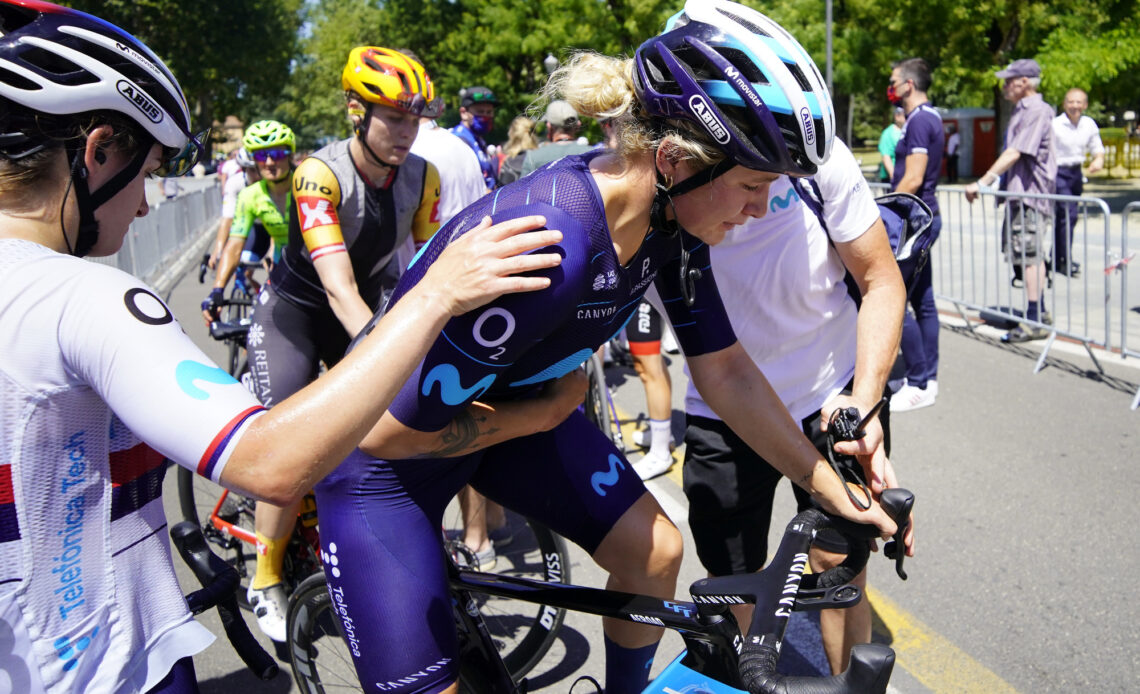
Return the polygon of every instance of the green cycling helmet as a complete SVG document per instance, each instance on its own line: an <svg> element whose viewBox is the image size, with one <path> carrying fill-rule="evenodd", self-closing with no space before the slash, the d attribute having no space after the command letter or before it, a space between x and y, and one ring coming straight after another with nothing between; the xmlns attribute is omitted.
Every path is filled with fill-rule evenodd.
<svg viewBox="0 0 1140 694"><path fill-rule="evenodd" d="M242 139L243 146L250 152L275 147L286 147L295 152L295 137L291 128L275 120L263 120L254 123L247 128Z"/></svg>

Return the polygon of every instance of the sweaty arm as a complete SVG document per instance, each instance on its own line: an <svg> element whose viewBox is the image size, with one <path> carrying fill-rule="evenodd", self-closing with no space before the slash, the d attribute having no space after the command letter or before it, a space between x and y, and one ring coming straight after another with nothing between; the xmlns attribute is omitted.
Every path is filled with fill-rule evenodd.
<svg viewBox="0 0 1140 694"><path fill-rule="evenodd" d="M857 319L856 358L852 395L835 398L824 406L821 425L825 426L834 410L841 407L856 406L862 414L868 413L880 399L898 351L906 299L906 292L896 260L891 252L883 222L877 219L869 230L851 241L835 243L836 250L859 286L862 297ZM841 452L857 455L874 483L883 481L886 456L882 446L883 433L876 418L864 439L840 444L836 448Z"/></svg>
<svg viewBox="0 0 1140 694"><path fill-rule="evenodd" d="M396 400L361 444L361 451L378 458L449 457L463 455L509 440L554 428L582 402L585 381L572 371L579 363L542 341L569 317L580 300L581 277L560 274L568 267L578 266L581 273L587 266L568 262L559 271L559 279L542 292L502 297L487 307L451 320ZM488 403L482 396L492 387L522 387L545 383L542 394L536 398ZM510 367L531 349L549 350L553 361L562 360L539 374L520 374ZM566 257L586 257L588 242L586 233L566 233L560 248ZM580 225L563 212L550 208L545 211L549 227L573 230ZM414 264L401 284L409 281L419 270ZM437 237L430 244L446 245L446 240ZM519 213L506 211L504 217Z"/></svg>

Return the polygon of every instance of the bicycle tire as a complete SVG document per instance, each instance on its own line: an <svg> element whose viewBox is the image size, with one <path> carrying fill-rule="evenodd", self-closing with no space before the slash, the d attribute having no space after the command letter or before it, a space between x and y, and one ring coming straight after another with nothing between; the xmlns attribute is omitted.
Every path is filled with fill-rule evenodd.
<svg viewBox="0 0 1140 694"><path fill-rule="evenodd" d="M326 694L326 687L335 692L362 691L349 649L342 633L341 624L335 613L324 574L316 573L304 580L290 598L287 614L287 636L286 646L294 679L302 694Z"/></svg>
<svg viewBox="0 0 1140 694"><path fill-rule="evenodd" d="M594 353L587 361L586 369L588 384L586 396L583 407L587 419L600 429L606 436L620 450L624 450L624 442L619 423L616 419L616 412L611 411L608 385L605 378L604 363L603 359L598 353Z"/></svg>
<svg viewBox="0 0 1140 694"><path fill-rule="evenodd" d="M565 616L565 609L533 604L473 592L484 621L508 670L516 682L533 669L554 643ZM511 544L496 547L497 563L491 571L512 576L564 583L570 580L569 556L565 540L540 523L504 509L509 525L515 529ZM459 543L463 525L458 503L454 501L444 514L444 532L448 544Z"/></svg>
<svg viewBox="0 0 1140 694"><path fill-rule="evenodd" d="M303 694L323 694L327 691L361 691L348 645L343 637L340 619L336 617L323 572L311 576L301 583L291 597L287 614L287 649L295 682ZM537 664L553 644L565 615L565 610L536 605L489 596L472 591L503 660L516 682ZM508 512L511 523L518 523L512 549L505 547L499 557L509 560L495 568L509 575L533 575L536 571L547 580L569 581L569 562L565 541L544 526L528 521ZM462 674L460 691L483 694L479 688L465 688Z"/></svg>

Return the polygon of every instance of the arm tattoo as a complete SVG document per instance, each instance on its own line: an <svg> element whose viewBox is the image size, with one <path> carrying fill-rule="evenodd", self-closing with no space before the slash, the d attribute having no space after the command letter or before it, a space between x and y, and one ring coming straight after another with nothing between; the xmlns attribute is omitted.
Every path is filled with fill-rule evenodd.
<svg viewBox="0 0 1140 694"><path fill-rule="evenodd" d="M480 425L488 421L486 416L474 417L469 410L462 410L440 434L439 446L422 457L438 458L456 456L472 452L482 447L477 444L479 438L493 434L499 430L493 426L485 431L480 431Z"/></svg>

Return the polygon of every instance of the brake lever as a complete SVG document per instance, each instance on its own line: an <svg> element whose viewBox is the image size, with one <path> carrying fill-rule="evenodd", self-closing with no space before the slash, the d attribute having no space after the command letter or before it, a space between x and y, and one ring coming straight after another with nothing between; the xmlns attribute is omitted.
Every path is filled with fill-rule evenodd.
<svg viewBox="0 0 1140 694"><path fill-rule="evenodd" d="M840 408L833 412L828 424L828 460L833 470L845 483L845 488L852 503L862 510L870 509L871 502L871 493L866 483L860 476L853 474L845 475L843 471L859 464L854 456L836 453L834 447L835 441L852 441L862 439L866 434L866 427L888 401L885 396L862 419L857 407ZM864 499L858 499L851 489L850 484L858 484Z"/></svg>
<svg viewBox="0 0 1140 694"><path fill-rule="evenodd" d="M883 491L880 498L880 503L884 510L896 521L897 529L891 540L884 544L884 553L887 558L895 561L896 572L903 581L909 578L903 568L906 554L904 540L905 533L910 526L910 517L914 502L914 495L907 490L899 488L891 488Z"/></svg>

